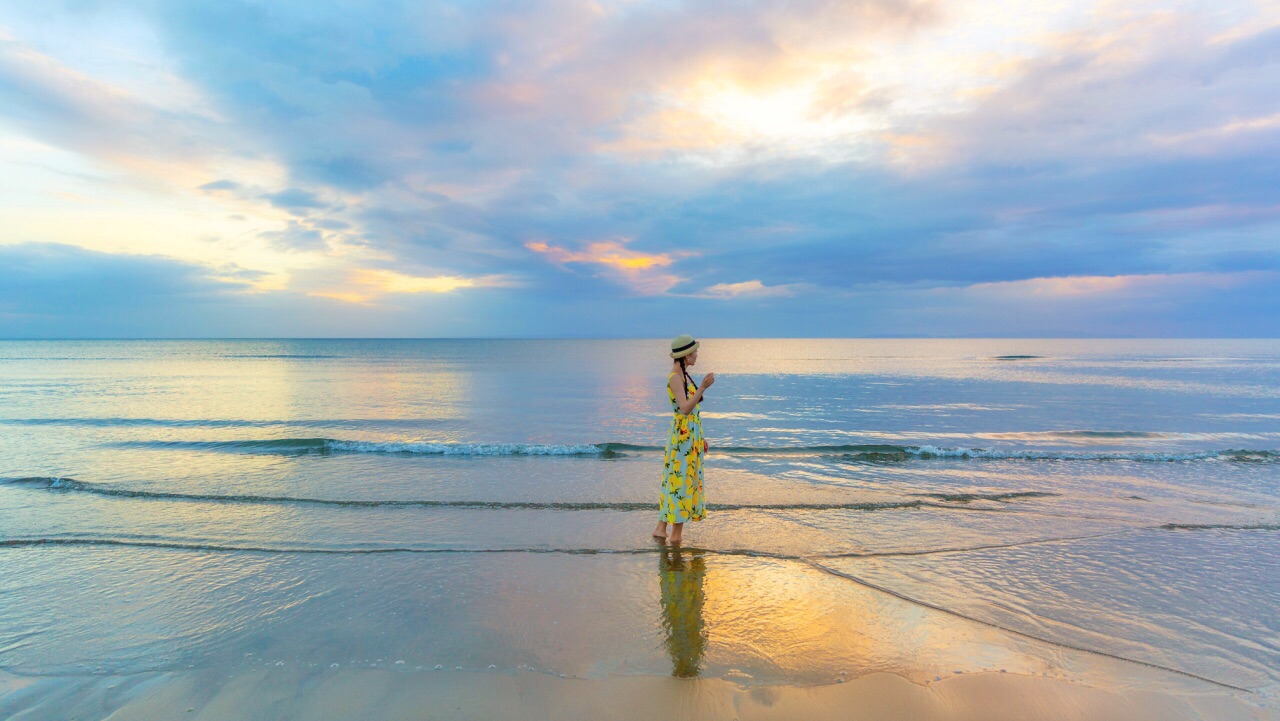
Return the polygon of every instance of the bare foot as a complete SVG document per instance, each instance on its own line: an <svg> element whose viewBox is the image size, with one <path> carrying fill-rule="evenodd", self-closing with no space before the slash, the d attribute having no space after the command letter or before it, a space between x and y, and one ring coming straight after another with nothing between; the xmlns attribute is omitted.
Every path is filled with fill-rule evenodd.
<svg viewBox="0 0 1280 721"><path fill-rule="evenodd" d="M666 539L667 533L666 528L667 524L664 522L659 522L652 535L655 539L656 538Z"/></svg>
<svg viewBox="0 0 1280 721"><path fill-rule="evenodd" d="M672 523L671 532L668 538L668 541L673 544L680 544L682 539L683 523L678 523L673 525Z"/></svg>

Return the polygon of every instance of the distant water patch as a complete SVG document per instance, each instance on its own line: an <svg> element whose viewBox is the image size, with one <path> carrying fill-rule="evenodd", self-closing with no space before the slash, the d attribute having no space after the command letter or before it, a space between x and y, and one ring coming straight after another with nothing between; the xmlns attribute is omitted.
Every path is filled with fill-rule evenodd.
<svg viewBox="0 0 1280 721"><path fill-rule="evenodd" d="M46 417L42 418L0 418L0 425L19 426L156 427L177 428L265 428L285 426L329 428L355 428L424 427L435 426L450 422L450 418L326 419L179 419L124 417Z"/></svg>
<svg viewBox="0 0 1280 721"><path fill-rule="evenodd" d="M346 356L337 355L315 354L224 354L218 357L226 358L247 359L334 359L345 358Z"/></svg>

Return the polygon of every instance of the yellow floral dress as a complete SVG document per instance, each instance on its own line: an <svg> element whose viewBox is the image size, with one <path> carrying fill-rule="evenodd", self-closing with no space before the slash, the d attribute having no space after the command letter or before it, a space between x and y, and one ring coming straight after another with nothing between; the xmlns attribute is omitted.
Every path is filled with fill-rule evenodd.
<svg viewBox="0 0 1280 721"><path fill-rule="evenodd" d="M700 417L700 405L696 405L688 415L680 413L676 398L670 386L671 377L675 376L674 371L668 378L667 391L674 413L665 450L663 479L660 502L660 521L671 523L682 523L702 520L706 515L703 491L702 457L706 453ZM685 379L687 393L691 396L697 389Z"/></svg>

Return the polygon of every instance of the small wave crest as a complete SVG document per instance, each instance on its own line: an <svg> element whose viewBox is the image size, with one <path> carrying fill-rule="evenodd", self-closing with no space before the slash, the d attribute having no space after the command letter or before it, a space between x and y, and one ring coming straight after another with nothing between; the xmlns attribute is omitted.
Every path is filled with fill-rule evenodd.
<svg viewBox="0 0 1280 721"><path fill-rule="evenodd" d="M1030 498L1042 498L1059 496L1060 494L1050 492L1030 491L1023 491L1019 492L991 493L954 493L950 494L938 493L921 493L917 495L947 502L962 503L968 503L974 501L990 501L1003 502L1017 499Z"/></svg>
<svg viewBox="0 0 1280 721"><path fill-rule="evenodd" d="M210 441L126 441L108 444L112 447L262 453L375 453L421 455L498 456L613 456L624 450L658 448L620 444L533 444L511 443L461 443L402 441L363 441L320 438L288 438L284 439Z"/></svg>
<svg viewBox="0 0 1280 721"><path fill-rule="evenodd" d="M330 440L325 444L328 449L335 452L374 453L398 453L431 455L522 456L560 456L603 455L617 452L607 444L574 444L566 445L499 443L441 443L419 442L371 442Z"/></svg>
<svg viewBox="0 0 1280 721"><path fill-rule="evenodd" d="M1013 449L951 448L926 445L897 447L895 451L878 448L873 450L846 452L839 457L846 461L863 462L921 460L1000 460L1174 462L1211 460L1241 462L1272 462L1280 460L1280 452L1260 450L1186 451L1179 452L1059 451L1053 450Z"/></svg>
<svg viewBox="0 0 1280 721"><path fill-rule="evenodd" d="M241 453L298 454L316 453L325 454L362 453L437 456L519 456L615 458L631 452L655 452L664 450L662 446L610 442L567 444L437 442L433 441L368 441L322 438L285 438L281 439L209 441L121 441L106 445L119 448L174 449ZM835 444L830 445L774 446L712 446L712 454L761 455L819 455L846 462L871 463L936 460L1114 461L1151 462L1214 461L1265 463L1280 461L1280 451L1236 449L1212 451L1070 451L1027 449L991 449L962 447Z"/></svg>
<svg viewBox="0 0 1280 721"><path fill-rule="evenodd" d="M432 544L416 545L359 546L299 545L286 542L268 542L257 545L228 544L209 541L191 541L150 537L106 537L90 535L70 534L48 537L0 538L0 549L91 547L105 547L182 550L202 552L350 555L393 554L505 554L514 553L592 555L635 555L661 553L664 547L646 544L642 547L624 548L528 546L520 547L444 547ZM1007 543L950 547L930 547L902 550L868 551L798 555L773 552L761 549L736 547L723 548L688 546L687 550L718 555L759 557L812 562L818 559L900 557L960 553L998 549L1019 548L1036 545L1068 543L1130 533L1136 529L1119 529L1110 531L1076 536L1035 538ZM1167 524L1150 530L1198 530L1211 529L1280 531L1279 525L1217 525Z"/></svg>
<svg viewBox="0 0 1280 721"><path fill-rule="evenodd" d="M59 492L79 492L111 497L158 500L259 504L281 503L346 507L412 507L467 509L585 511L600 510L653 512L654 502L610 501L587 501L581 502L382 499L328 499L303 497L236 494L196 494L123 488L60 477L26 477L0 480L0 484ZM921 500L874 502L739 504L714 503L707 504L708 509L720 511L785 510L818 511L831 510L870 511L946 506ZM982 496L965 499L963 495L921 494L942 501L973 500L980 497L1000 500L1041 495L1055 495L1035 492L1020 492Z"/></svg>
<svg viewBox="0 0 1280 721"><path fill-rule="evenodd" d="M959 459L1023 460L1093 460L1166 461L1185 461L1214 459L1220 457L1221 452L1215 451L1167 452L1061 451L1028 450L1016 449L1012 450L969 448L944 448L932 446L922 446L912 449L911 453L921 458Z"/></svg>

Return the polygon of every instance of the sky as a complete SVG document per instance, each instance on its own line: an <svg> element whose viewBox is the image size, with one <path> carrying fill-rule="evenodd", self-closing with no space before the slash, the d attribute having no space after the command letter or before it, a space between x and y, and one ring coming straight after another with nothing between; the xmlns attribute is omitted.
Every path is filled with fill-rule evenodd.
<svg viewBox="0 0 1280 721"><path fill-rule="evenodd" d="M312 0L306 2L45 0L0 4L0 338L99 337L831 337L1280 337L1280 1L900 0L407 2Z"/></svg>

